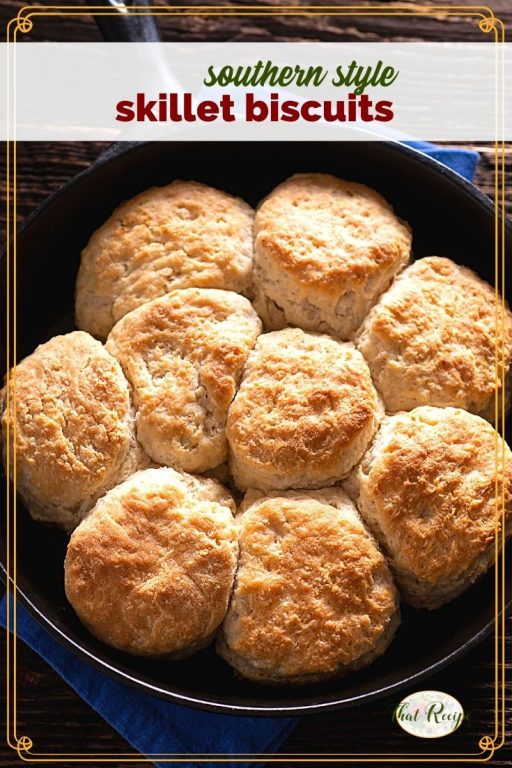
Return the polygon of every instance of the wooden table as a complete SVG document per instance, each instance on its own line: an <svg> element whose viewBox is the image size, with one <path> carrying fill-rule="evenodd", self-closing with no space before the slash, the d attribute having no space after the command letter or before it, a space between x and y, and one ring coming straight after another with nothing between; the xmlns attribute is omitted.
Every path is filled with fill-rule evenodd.
<svg viewBox="0 0 512 768"><path fill-rule="evenodd" d="M415 18L343 18L331 16L279 16L263 18L167 18L162 23L165 40L295 41L304 40L333 41L446 40L479 41L483 38L473 19L448 17L441 11L435 17ZM60 753L125 753L131 751L129 745L93 711L36 655L19 642L19 729L33 739L37 751ZM431 743L414 739L400 730L391 719L396 700L387 699L367 706L303 719L278 752L290 755L370 752L430 752ZM493 708L493 640L489 639L443 673L429 679L428 687L452 693L461 700L470 718L454 735L435 745L440 751L467 752L490 727ZM20 145L18 163L19 216L24 217L52 191L90 163L106 145L97 143L68 143L33 143ZM84 17L37 22L30 37L35 40L93 41L101 39L92 19ZM493 148L489 145L472 145L481 152L481 158L476 183L487 195L493 192ZM493 9L509 26L512 21L512 3L508 0L494 0ZM0 10L1 27L17 12L22 3L3 0ZM20 765L19 760L3 743L0 749L0 766ZM490 765L512 765L512 752L506 748L496 754ZM512 149L508 147L506 167L509 190L512 186ZM508 658L512 660L512 631L507 639ZM5 225L5 209L0 209L0 229ZM273 0L267 0L266 5L271 8L279 4ZM284 756L282 766L293 764ZM110 765L121 766L114 757ZM2 653L6 642L1 634ZM0 689L3 696L5 686L1 680ZM512 727L512 717L509 721L509 738ZM457 2L446 2L447 8Z"/></svg>

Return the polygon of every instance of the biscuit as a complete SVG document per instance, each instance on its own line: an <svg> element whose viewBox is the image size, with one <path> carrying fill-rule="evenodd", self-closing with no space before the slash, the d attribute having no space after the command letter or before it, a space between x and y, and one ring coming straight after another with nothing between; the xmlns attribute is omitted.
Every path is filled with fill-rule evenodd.
<svg viewBox="0 0 512 768"><path fill-rule="evenodd" d="M245 202L226 193L196 182L176 181L166 186L149 189L122 204L92 236L82 253L76 288L76 325L100 338L105 338L115 323L128 312L146 302L176 289L194 286L244 291L249 287L253 256L252 231L254 212Z"/></svg>
<svg viewBox="0 0 512 768"><path fill-rule="evenodd" d="M37 520L58 525L71 532L98 497L149 461L136 441L134 416L128 384L118 363L100 343L84 332L78 331L51 339L19 363L11 373L8 386L2 392L2 427L4 464L9 451L9 469L13 481L13 457L16 452L16 482L17 490L30 513Z"/></svg>
<svg viewBox="0 0 512 768"><path fill-rule="evenodd" d="M227 408L233 399L245 360L261 330L261 322L247 299L235 293L213 289L190 288L174 292L145 304L122 318L109 335L106 347L119 361L134 391L134 402L137 412L137 438L154 461L194 472L201 472L221 464L227 457L225 426Z"/></svg>
<svg viewBox="0 0 512 768"><path fill-rule="evenodd" d="M230 447L230 468L237 486L242 490L253 488L264 490L290 488L315 488L333 484L348 474L364 453L378 425L382 408L364 359L354 346L324 335L306 333L299 329L289 328L260 336L253 351L249 354L238 393L228 411L227 436Z"/></svg>
<svg viewBox="0 0 512 768"><path fill-rule="evenodd" d="M179 473L168 467L141 470L101 498L71 536L65 560L65 587L67 597L81 621L97 638L116 648L136 655L184 657L207 644L224 617L233 584L238 548L233 517L234 503L223 487L215 481Z"/></svg>
<svg viewBox="0 0 512 768"><path fill-rule="evenodd" d="M499 394L502 373L508 374L512 360L512 314L505 308L503 320L498 323L498 339L496 339L496 303L494 290L471 271L447 259L433 256L417 260L403 272L371 311L356 339L356 344L367 360L375 383L383 399L387 411L391 413L423 405L460 407L489 419L494 419L496 380ZM504 360L498 354L498 368L496 372L496 341L499 350L504 349Z"/></svg>
<svg viewBox="0 0 512 768"><path fill-rule="evenodd" d="M218 653L243 676L261 683L306 683L344 674L367 665L387 649L399 623L398 596L387 564L373 539L363 526L352 503L340 487L313 491L273 492L267 495L252 491L247 494L238 519L240 554L234 592L217 644Z"/></svg>
<svg viewBox="0 0 512 768"><path fill-rule="evenodd" d="M385 417L373 444L348 481L347 490L356 501L361 515L387 554L405 601L416 607L433 609L455 598L491 567L495 556L495 525L501 530L502 514L506 521L504 534L507 538L511 533L512 505L512 455L509 448L487 421L460 409L423 406L406 413Z"/></svg>
<svg viewBox="0 0 512 768"><path fill-rule="evenodd" d="M350 338L380 294L388 287L394 275L408 263L410 256L411 234L408 226L397 218L388 204L377 192L361 184L342 180L330 175L312 173L295 175L281 184L260 204L255 216L255 256L253 279L255 306L267 330L276 330L291 324L310 331L326 332L344 339Z"/></svg>

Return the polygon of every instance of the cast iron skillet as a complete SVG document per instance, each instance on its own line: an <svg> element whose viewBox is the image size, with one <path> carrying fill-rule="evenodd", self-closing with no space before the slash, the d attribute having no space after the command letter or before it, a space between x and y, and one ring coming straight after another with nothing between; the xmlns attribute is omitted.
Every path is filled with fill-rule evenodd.
<svg viewBox="0 0 512 768"><path fill-rule="evenodd" d="M236 194L254 205L275 185L296 171L323 171L365 183L379 190L414 229L414 258L432 254L445 255L477 271L484 279L494 283L494 212L490 201L462 178L421 153L392 142L352 143L211 143L157 143L117 144L40 206L21 227L18 238L18 360L31 352L39 343L73 328L73 293L80 252L91 234L121 201L150 186L168 183L176 178L198 180ZM494 585L492 572L457 600L435 612L417 611L404 607L402 624L389 651L368 668L340 680L310 686L273 688L236 680L230 669L210 648L183 662L142 660L116 651L95 640L78 621L65 598L63 586L63 562L67 540L62 533L33 522L20 503L18 515L18 597L40 623L70 650L109 674L144 691L184 704L222 712L272 715L310 713L358 704L410 687L455 660L485 637L494 622ZM2 554L5 550L5 508L2 513Z"/></svg>

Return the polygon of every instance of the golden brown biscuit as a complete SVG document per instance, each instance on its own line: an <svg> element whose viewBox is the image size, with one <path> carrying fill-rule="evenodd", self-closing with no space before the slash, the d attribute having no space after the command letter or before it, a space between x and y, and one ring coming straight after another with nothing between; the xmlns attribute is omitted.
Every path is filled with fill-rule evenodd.
<svg viewBox="0 0 512 768"><path fill-rule="evenodd" d="M69 543L65 563L65 586L68 599L82 622L100 640L123 651L144 656L172 655L182 657L207 644L226 612L236 566L238 548L233 517L234 503L223 487L215 481L191 476L165 467L140 471L101 498L73 534Z"/></svg>
<svg viewBox="0 0 512 768"><path fill-rule="evenodd" d="M496 373L496 303L494 290L471 271L445 258L428 257L416 261L403 272L371 311L360 332L356 344L367 360L374 380L388 412L411 409L421 405L460 407L492 420L494 415L497 374L499 393L503 368L508 373L512 360L512 314L506 309L498 330L498 369ZM504 348L504 363L500 358Z"/></svg>
<svg viewBox="0 0 512 768"><path fill-rule="evenodd" d="M364 359L351 343L344 343L325 335L303 333L300 329L290 328L260 336L246 363L240 388L228 412L227 435L230 447L230 468L239 489L256 488L263 490L285 488L313 488L333 484L345 476L363 455L378 425L382 408Z"/></svg>
<svg viewBox="0 0 512 768"><path fill-rule="evenodd" d="M255 258L253 280L256 308L267 330L279 329L289 324L308 330L330 333L344 339L350 338L380 294L388 287L394 275L406 265L410 258L411 236L409 228L395 216L390 206L377 192L361 184L344 181L328 174L297 174L278 186L259 206L255 220Z"/></svg>
<svg viewBox="0 0 512 768"><path fill-rule="evenodd" d="M253 245L252 241L253 211L245 202L226 193L196 182L176 181L166 186L150 189L123 203L93 235L82 253L76 288L76 326L104 339L115 323L128 312L146 302L176 289L194 286L243 291L249 287L252 265Z"/></svg>
<svg viewBox="0 0 512 768"><path fill-rule="evenodd" d="M195 472L201 472L221 464L227 458L227 443L225 433L226 411L234 396L244 362L261 330L261 322L247 299L234 293L220 290L192 288L174 292L145 304L127 315L117 324L109 335L106 347L119 361L134 391L134 401L137 411L137 436L145 450L156 462Z"/></svg>
<svg viewBox="0 0 512 768"><path fill-rule="evenodd" d="M72 530L100 496L140 467L148 465L149 460L136 441L134 417L128 384L118 363L101 344L86 333L78 331L54 338L39 347L16 366L10 374L9 387L3 390L2 424L4 464L9 450L10 475L13 479L14 453L16 449L16 478L17 490L34 519L57 524L68 531Z"/></svg>
<svg viewBox="0 0 512 768"><path fill-rule="evenodd" d="M218 651L241 675L255 681L267 683L303 683L343 674L367 665L387 649L399 623L398 596L384 558L362 524L352 503L340 488L330 488L316 491L273 492L267 495L251 491L247 495L238 518L240 555L234 592L218 641Z"/></svg>
<svg viewBox="0 0 512 768"><path fill-rule="evenodd" d="M505 535L510 536L512 514L512 455L507 445L484 419L459 409L424 407L385 418L373 444L347 483L347 489L357 503L361 515L387 553L405 601L417 607L435 608L456 597L489 568L495 558L495 527L500 530L502 513L506 517ZM498 464L498 499L496 499L496 460ZM501 503L502 489L506 506Z"/></svg>

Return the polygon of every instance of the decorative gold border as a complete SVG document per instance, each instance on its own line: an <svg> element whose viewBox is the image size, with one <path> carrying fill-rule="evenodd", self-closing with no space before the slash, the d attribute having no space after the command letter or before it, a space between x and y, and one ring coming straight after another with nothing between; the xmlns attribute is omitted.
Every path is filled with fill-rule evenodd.
<svg viewBox="0 0 512 768"><path fill-rule="evenodd" d="M500 462L499 444L501 443L502 476L496 478L495 552L495 711L494 736L484 735L479 740L477 753L412 753L374 753L363 757L359 753L304 755L282 753L278 756L266 754L150 754L146 756L165 763L202 762L273 762L359 763L488 762L505 743L505 549L501 544L499 505L501 501L501 532L504 528L505 477L504 472L504 442L496 436L496 468ZM480 30L485 34L494 32L494 43L505 43L505 26L489 7L476 5L387 5L351 5L284 5L276 7L215 5L135 6L126 9L129 14L159 16L312 16L316 15L345 16L429 16L441 13L445 16L468 16L477 18ZM144 762L144 756L135 757L133 753L98 753L91 757L84 753L68 754L34 753L31 737L17 735L17 713L16 578L17 570L16 547L17 496L10 505L9 481L6 480L7 521L6 530L7 547L6 560L8 578L6 582L7 702L6 732L8 744L24 762L54 763L69 762L107 763L113 760L125 763ZM495 359L496 387L501 386L501 409L496 398L495 424L501 423L503 434L505 425L505 298L505 143L503 139L504 111L504 66L502 48L497 45L495 65L495 122L497 138L494 143L495 165L495 334L496 338ZM16 58L14 45L13 68L10 72L10 57L7 53L7 115L8 137L6 144L7 193L6 314L7 385L12 377L13 404L16 409L16 370L12 367L16 361L17 339L17 305L16 301L17 267L16 208L17 204L16 173ZM18 33L26 34L32 30L34 18L42 16L117 16L119 12L100 6L79 7L67 5L43 6L26 5L7 24L7 44L16 43ZM14 422L13 483L16 488L16 426ZM11 465L9 433L7 433L6 479ZM502 342L501 357L498 342L500 329ZM14 120L10 137L11 113ZM11 279L13 286L11 303ZM11 607L13 615L11 631Z"/></svg>

